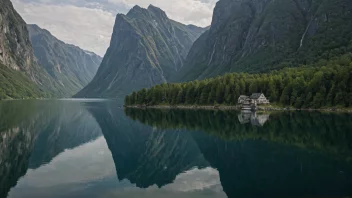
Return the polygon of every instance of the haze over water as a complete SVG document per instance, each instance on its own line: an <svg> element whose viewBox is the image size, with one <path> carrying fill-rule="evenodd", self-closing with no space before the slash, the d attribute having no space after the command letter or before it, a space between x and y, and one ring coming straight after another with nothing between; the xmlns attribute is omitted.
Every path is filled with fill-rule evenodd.
<svg viewBox="0 0 352 198"><path fill-rule="evenodd" d="M5 101L0 103L0 197L146 197L182 197L189 198L218 197L347 197L352 195L352 114L308 112L292 112L260 113L256 114L230 111L188 110L161 110L123 109L113 101L103 101L58 100L54 101Z"/></svg>

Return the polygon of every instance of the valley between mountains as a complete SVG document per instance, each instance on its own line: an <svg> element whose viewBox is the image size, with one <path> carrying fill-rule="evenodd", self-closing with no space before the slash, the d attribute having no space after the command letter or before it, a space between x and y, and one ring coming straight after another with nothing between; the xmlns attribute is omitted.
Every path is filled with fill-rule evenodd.
<svg viewBox="0 0 352 198"><path fill-rule="evenodd" d="M3 0L0 4L0 80L0 99L41 98L59 98L66 97L87 98L108 98L140 105L234 105L240 95L249 95L253 93L264 93L273 103L300 108L307 107L350 107L352 99L352 2L348 0L284 0L280 1L270 0L219 0L215 7L210 27L198 27L194 25L186 25L170 19L165 11L152 5L146 8L135 6L126 14L117 14L109 47L106 54L102 57L73 45L62 42L48 31L36 25L28 25L16 11L9 0Z"/></svg>

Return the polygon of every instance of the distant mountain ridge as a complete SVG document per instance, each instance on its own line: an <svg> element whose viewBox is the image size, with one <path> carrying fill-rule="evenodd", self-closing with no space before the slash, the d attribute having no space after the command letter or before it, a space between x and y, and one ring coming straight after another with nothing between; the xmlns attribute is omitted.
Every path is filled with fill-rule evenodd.
<svg viewBox="0 0 352 198"><path fill-rule="evenodd" d="M205 29L190 25L187 26L169 19L163 10L151 5L146 9L136 6L129 11L127 15L119 14L117 15L111 41L110 46L105 55L100 68L91 83L74 97L108 97L121 98L135 90L150 87L154 85L167 82L183 65L189 50L194 42Z"/></svg>
<svg viewBox="0 0 352 198"><path fill-rule="evenodd" d="M93 78L100 65L102 58L94 53L82 49L73 45L64 43L55 37L48 31L36 25L27 25L35 56L40 64L55 81L59 83L63 92L63 96L70 97L76 93L89 83Z"/></svg>
<svg viewBox="0 0 352 198"><path fill-rule="evenodd" d="M231 72L248 72L252 73L265 72L275 69L313 63L323 59L328 60L333 57L352 51L352 1L348 0L282 0L278 1L272 0L220 0L215 7L211 27L194 44L188 55L183 68L172 80L180 82L211 77Z"/></svg>

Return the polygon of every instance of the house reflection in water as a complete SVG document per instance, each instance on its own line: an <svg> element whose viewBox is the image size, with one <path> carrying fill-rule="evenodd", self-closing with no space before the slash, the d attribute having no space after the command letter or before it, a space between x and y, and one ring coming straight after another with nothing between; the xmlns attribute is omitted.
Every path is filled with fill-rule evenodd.
<svg viewBox="0 0 352 198"><path fill-rule="evenodd" d="M240 111L242 112L238 115L238 119L241 124L245 124L250 123L252 125L262 127L269 119L270 115L268 114L257 114L256 112L246 111Z"/></svg>

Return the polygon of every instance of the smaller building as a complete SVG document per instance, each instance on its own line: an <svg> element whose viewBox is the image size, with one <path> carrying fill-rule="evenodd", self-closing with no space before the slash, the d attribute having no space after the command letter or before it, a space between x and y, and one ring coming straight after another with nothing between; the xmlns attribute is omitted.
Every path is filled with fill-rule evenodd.
<svg viewBox="0 0 352 198"><path fill-rule="evenodd" d="M266 104L270 104L269 100L267 99L263 93L254 93L250 96L241 95L238 99L238 104L245 105L255 105Z"/></svg>
<svg viewBox="0 0 352 198"><path fill-rule="evenodd" d="M250 99L250 97L245 95L241 95L238 99L238 104L243 104L249 101Z"/></svg>

